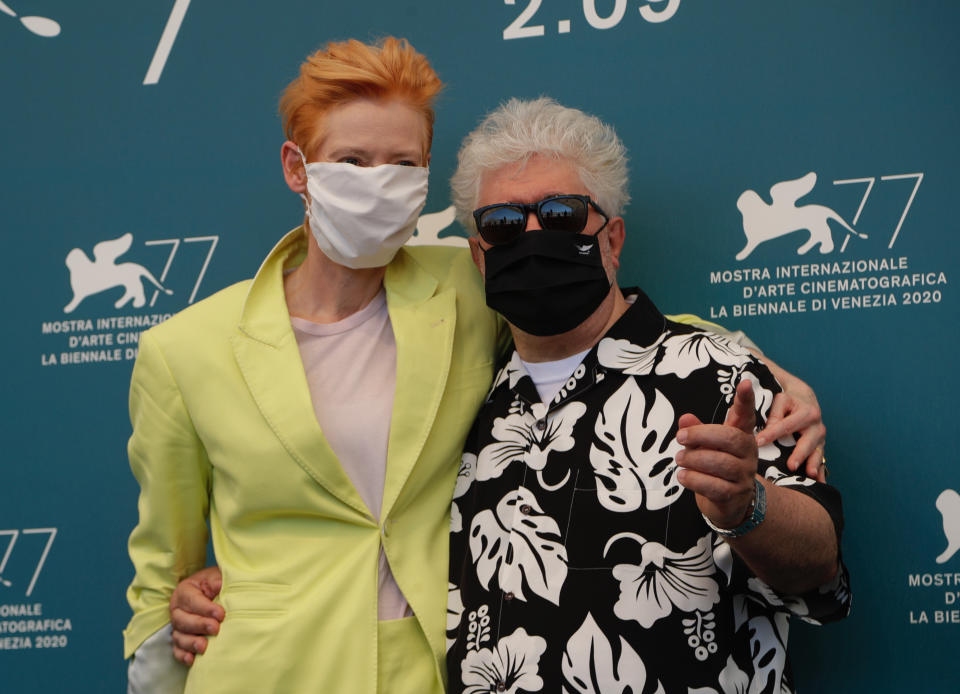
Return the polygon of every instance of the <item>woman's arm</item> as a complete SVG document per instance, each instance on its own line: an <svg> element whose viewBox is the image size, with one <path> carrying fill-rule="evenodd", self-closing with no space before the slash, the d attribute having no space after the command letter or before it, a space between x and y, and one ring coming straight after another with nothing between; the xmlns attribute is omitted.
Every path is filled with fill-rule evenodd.
<svg viewBox="0 0 960 694"><path fill-rule="evenodd" d="M142 335L131 382L130 409L133 432L128 445L130 466L140 486L138 506L139 520L130 537L128 549L136 573L126 595L134 614L125 632L125 657L130 657L145 640L169 622L169 600L180 579L205 566L208 533L206 523L209 505L210 466L203 446L193 426L177 385L152 332Z"/></svg>
<svg viewBox="0 0 960 694"><path fill-rule="evenodd" d="M762 446L781 437L799 433L795 447L787 461L788 469L796 471L803 465L807 477L825 482L826 474L824 451L826 428L822 421L822 413L813 389L799 378L788 372L758 351L756 355L771 371L784 390L775 397L765 427L757 436L757 445Z"/></svg>

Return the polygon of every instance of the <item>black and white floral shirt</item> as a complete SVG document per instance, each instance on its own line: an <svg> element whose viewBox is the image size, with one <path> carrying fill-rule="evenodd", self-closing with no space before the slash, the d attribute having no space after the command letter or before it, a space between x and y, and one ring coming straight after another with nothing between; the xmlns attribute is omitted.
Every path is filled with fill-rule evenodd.
<svg viewBox="0 0 960 694"><path fill-rule="evenodd" d="M727 338L667 320L640 292L634 304L589 353L551 403L544 405L516 353L500 372L468 438L452 504L448 622L448 690L454 693L508 692L674 694L780 693L793 691L786 647L790 615L815 623L841 618L849 612L850 591L845 567L830 585L799 596L780 595L753 575L742 560L705 524L692 494L676 482L677 418L690 411L706 422L722 423L738 382L745 378L753 383L761 428L779 386L763 364ZM815 498L830 513L839 537L842 526L841 498L834 488L790 473L785 466L793 438L761 447L759 469L769 480Z"/></svg>

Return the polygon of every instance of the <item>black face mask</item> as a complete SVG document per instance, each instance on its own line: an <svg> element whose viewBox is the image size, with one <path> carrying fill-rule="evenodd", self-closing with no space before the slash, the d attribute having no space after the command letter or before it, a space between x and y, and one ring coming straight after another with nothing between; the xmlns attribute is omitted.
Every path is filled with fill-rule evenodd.
<svg viewBox="0 0 960 694"><path fill-rule="evenodd" d="M487 305L498 312L509 322L527 333L537 336L553 336L569 331L581 324L596 310L609 292L611 284L604 269L597 237L560 231L529 230L508 244L494 246L485 251L485 284Z"/></svg>

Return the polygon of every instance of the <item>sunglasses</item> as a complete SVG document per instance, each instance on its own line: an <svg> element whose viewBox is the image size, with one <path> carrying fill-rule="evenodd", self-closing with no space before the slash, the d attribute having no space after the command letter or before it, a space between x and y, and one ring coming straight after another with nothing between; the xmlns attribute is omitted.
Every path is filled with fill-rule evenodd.
<svg viewBox="0 0 960 694"><path fill-rule="evenodd" d="M604 223L596 233L603 229L609 219L602 209L586 195L567 194L548 197L534 203L499 203L482 207L473 212L479 235L488 244L499 245L511 242L525 232L529 213L535 213L541 228L548 231L559 231L573 233L581 233L585 227L589 216L589 208L593 207L604 219Z"/></svg>

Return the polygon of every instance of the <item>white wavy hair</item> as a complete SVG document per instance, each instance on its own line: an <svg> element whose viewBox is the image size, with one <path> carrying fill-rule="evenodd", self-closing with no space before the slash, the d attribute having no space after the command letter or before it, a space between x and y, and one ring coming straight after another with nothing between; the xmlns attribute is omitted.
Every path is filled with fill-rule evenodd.
<svg viewBox="0 0 960 694"><path fill-rule="evenodd" d="M457 211L457 218L470 233L477 233L472 213L477 206L481 181L484 175L503 166L526 161L534 155L550 156L571 162L576 168L581 180L597 204L611 217L619 216L629 201L627 160L626 149L611 126L579 110L566 107L547 97L531 100L511 99L490 113L464 140L458 154L458 166L451 180L452 199Z"/></svg>

